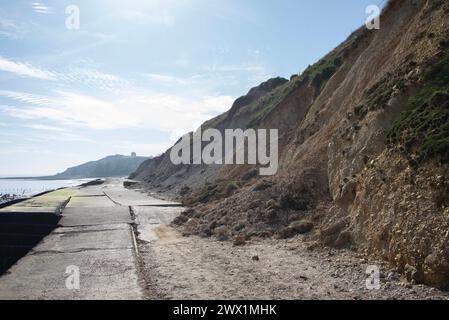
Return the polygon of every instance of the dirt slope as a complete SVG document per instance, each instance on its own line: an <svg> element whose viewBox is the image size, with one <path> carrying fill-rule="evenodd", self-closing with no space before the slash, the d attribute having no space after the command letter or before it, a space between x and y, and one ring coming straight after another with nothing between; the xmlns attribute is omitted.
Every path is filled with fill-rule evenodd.
<svg viewBox="0 0 449 320"><path fill-rule="evenodd" d="M449 2L435 0L393 0L382 13L380 30L359 29L337 48L302 74L285 83L280 81L264 90L247 101L243 97L229 112L206 123L203 127L232 128L279 128L280 167L277 175L269 178L259 177L253 166L190 166L174 167L170 162L168 153L144 163L133 176L160 190L181 192L185 203L193 207L174 221L186 235L195 234L239 241L254 237L270 237L287 238L299 233L307 233L308 238L322 244L352 249L374 258L384 259L414 282L422 282L441 287L449 287L449 184L448 180L449 118L448 114L449 68L448 42L449 38Z"/></svg>

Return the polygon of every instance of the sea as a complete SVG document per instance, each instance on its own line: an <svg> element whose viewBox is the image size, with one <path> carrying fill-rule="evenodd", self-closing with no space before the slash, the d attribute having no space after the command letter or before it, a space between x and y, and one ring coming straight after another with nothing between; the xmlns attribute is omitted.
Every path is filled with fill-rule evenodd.
<svg viewBox="0 0 449 320"><path fill-rule="evenodd" d="M70 187L79 185L88 182L94 179L82 179L60 180L43 180L21 179L0 179L0 195L15 195L21 197L27 197L47 191L56 189L64 187Z"/></svg>

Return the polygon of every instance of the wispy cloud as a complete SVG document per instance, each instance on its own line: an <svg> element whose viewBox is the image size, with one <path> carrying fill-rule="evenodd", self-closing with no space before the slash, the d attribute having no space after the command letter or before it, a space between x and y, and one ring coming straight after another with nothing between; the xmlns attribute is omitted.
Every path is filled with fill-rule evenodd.
<svg viewBox="0 0 449 320"><path fill-rule="evenodd" d="M14 100L17 101L28 103L36 105L48 105L52 103L53 101L51 98L40 95L31 94L22 92L4 90L0 90L0 96L3 96ZM4 105L0 106L3 108L13 108L12 106Z"/></svg>
<svg viewBox="0 0 449 320"><path fill-rule="evenodd" d="M34 66L31 63L25 62L14 61L0 56L0 71L7 72L23 77L27 77L64 83L71 85L74 84L78 84L93 89L113 91L118 90L123 90L129 87L128 81L116 75L115 75L90 68L70 67L60 71L50 71L50 70Z"/></svg>
<svg viewBox="0 0 449 320"><path fill-rule="evenodd" d="M57 132L66 132L67 130L67 129L59 127L46 125L40 124L33 124L29 125L24 125L24 127L36 130L48 131Z"/></svg>
<svg viewBox="0 0 449 320"><path fill-rule="evenodd" d="M26 124L20 126L24 128L31 129L31 131L25 130L21 130L20 133L16 132L2 132L1 135L12 137L20 138L21 141L25 140L31 142L35 142L44 143L49 141L70 142L76 142L95 143L95 141L83 135L73 132L68 128L54 126L41 124Z"/></svg>
<svg viewBox="0 0 449 320"><path fill-rule="evenodd" d="M0 56L0 71L8 72L15 74L19 76L28 77L46 80L55 80L56 78L55 74L47 70L37 67L33 66L29 63L17 62L4 58Z"/></svg>
<svg viewBox="0 0 449 320"><path fill-rule="evenodd" d="M32 3L32 7L34 11L35 12L41 14L52 14L54 13L52 8L48 6L41 2L34 2Z"/></svg>
<svg viewBox="0 0 449 320"><path fill-rule="evenodd" d="M70 67L66 72L58 74L58 79L66 82L70 84L74 83L81 84L90 88L97 89L113 91L118 90L124 90L130 86L128 81L116 75L111 74L88 68L78 68Z"/></svg>
<svg viewBox="0 0 449 320"><path fill-rule="evenodd" d="M26 32L25 27L21 24L12 20L0 18L0 37L4 37L14 39L19 39L23 38L23 37Z"/></svg>
<svg viewBox="0 0 449 320"><path fill-rule="evenodd" d="M41 119L50 120L63 126L76 127L85 127L98 130L126 128L150 128L170 133L174 130L190 131L214 115L226 111L231 105L234 99L229 96L205 96L196 99L165 94L145 94L134 91L127 92L114 99L105 100L81 94L60 91L52 97L37 96L18 92L0 91L0 95L22 102L28 102L32 106L24 107L1 106L0 111L14 117L24 119Z"/></svg>
<svg viewBox="0 0 449 320"><path fill-rule="evenodd" d="M125 113L120 113L115 106L94 97L65 92L59 92L57 96L53 97L36 96L18 92L14 94L7 92L7 97L23 102L27 102L36 106L34 107L2 107L1 110L11 116L24 119L47 119L71 126L84 126L95 129L103 129L122 128L131 126L133 119ZM0 95L2 95L3 91L0 91Z"/></svg>

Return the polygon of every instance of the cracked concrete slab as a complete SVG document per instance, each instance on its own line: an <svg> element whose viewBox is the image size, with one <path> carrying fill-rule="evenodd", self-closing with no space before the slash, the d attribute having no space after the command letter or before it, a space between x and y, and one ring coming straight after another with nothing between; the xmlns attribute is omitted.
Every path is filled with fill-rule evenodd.
<svg viewBox="0 0 449 320"><path fill-rule="evenodd" d="M121 205L128 206L179 206L179 203L163 200L157 199L140 192L126 189L122 186L118 185L107 185L103 190L108 197L116 203Z"/></svg>
<svg viewBox="0 0 449 320"><path fill-rule="evenodd" d="M28 299L32 300L43 299L59 299L63 300L76 299L128 299L137 300L143 298L143 292L139 285L138 273L136 269L133 249L106 249L101 250L66 253L44 253L36 255L28 255L23 258L4 275L0 279L0 299ZM65 272L69 266L78 266L80 274L79 290L66 288L66 281L71 274Z"/></svg>
<svg viewBox="0 0 449 320"><path fill-rule="evenodd" d="M69 226L71 227L62 226L55 229L52 233L58 234L63 233L81 233L96 232L100 232L104 230L120 230L126 227L129 227L129 224L125 223L118 223L116 224L108 224L80 226Z"/></svg>
<svg viewBox="0 0 449 320"><path fill-rule="evenodd" d="M58 228L50 236L45 238L39 245L32 250L30 254L49 251L58 252L68 252L81 251L93 249L133 249L133 245L131 233L132 232L130 224L121 224L117 225L113 225L113 229L107 226L87 227L65 228Z"/></svg>
<svg viewBox="0 0 449 320"><path fill-rule="evenodd" d="M104 194L102 190L102 186L100 184L99 186L95 186L79 188L76 196L78 197L93 196L104 196Z"/></svg>
<svg viewBox="0 0 449 320"><path fill-rule="evenodd" d="M97 207L93 208L65 208L62 215L62 218L59 223L62 226L67 227L74 226L97 225L113 224L122 223L132 223L132 221L128 207L123 207L117 206L115 207L111 207L101 208Z"/></svg>
<svg viewBox="0 0 449 320"><path fill-rule="evenodd" d="M73 208L100 207L104 208L105 207L113 207L117 205L107 197L103 195L103 196L80 197L72 197L66 207L69 208Z"/></svg>
<svg viewBox="0 0 449 320"><path fill-rule="evenodd" d="M52 214L58 211L60 207L64 205L71 197L77 194L77 190L71 189L63 189L50 192L40 196L34 197L29 199L7 207L0 209L0 214L4 212L8 212L39 213L50 213Z"/></svg>

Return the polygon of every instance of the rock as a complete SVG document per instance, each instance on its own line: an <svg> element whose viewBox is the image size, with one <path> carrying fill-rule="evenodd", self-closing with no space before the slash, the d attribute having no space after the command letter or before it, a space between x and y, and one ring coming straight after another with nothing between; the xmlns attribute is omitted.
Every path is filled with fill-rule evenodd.
<svg viewBox="0 0 449 320"><path fill-rule="evenodd" d="M212 232L217 226L217 221L212 221L208 226L208 227Z"/></svg>
<svg viewBox="0 0 449 320"><path fill-rule="evenodd" d="M388 281L398 281L399 279L398 275L394 272L389 272L386 279Z"/></svg>
<svg viewBox="0 0 449 320"><path fill-rule="evenodd" d="M256 169L252 169L246 173L242 176L242 180L245 181L251 180L252 179L256 177L257 177L258 173L258 170Z"/></svg>
<svg viewBox="0 0 449 320"><path fill-rule="evenodd" d="M225 226L222 226L215 228L213 232L214 236L216 237L218 241L225 241L229 239L229 228Z"/></svg>
<svg viewBox="0 0 449 320"><path fill-rule="evenodd" d="M343 248L351 244L352 234L352 232L348 230L342 231L335 241L334 245L338 248Z"/></svg>
<svg viewBox="0 0 449 320"><path fill-rule="evenodd" d="M192 217L194 216L196 212L193 208L190 208L188 209L183 212L182 211L182 215L184 215L188 217Z"/></svg>
<svg viewBox="0 0 449 320"><path fill-rule="evenodd" d="M183 186L180 191L179 194L182 196L186 195L190 190L191 189L187 186Z"/></svg>
<svg viewBox="0 0 449 320"><path fill-rule="evenodd" d="M298 234L302 234L310 232L313 228L313 223L312 223L308 221L298 221L300 222L292 223L290 226L282 228L276 232L276 235L278 239L286 239L291 238L296 235Z"/></svg>
<svg viewBox="0 0 449 320"><path fill-rule="evenodd" d="M199 236L202 238L209 238L212 234L211 230L207 228L203 229L199 234Z"/></svg>
<svg viewBox="0 0 449 320"><path fill-rule="evenodd" d="M245 234L240 234L234 238L234 243L233 241L234 246L241 246L246 244L246 238Z"/></svg>
<svg viewBox="0 0 449 320"><path fill-rule="evenodd" d="M275 210L280 208L280 206L278 202L273 199L270 199L270 200L266 202L266 208L269 209L275 209Z"/></svg>
<svg viewBox="0 0 449 320"><path fill-rule="evenodd" d="M187 217L184 215L179 215L181 216L177 216L173 221L173 224L177 225L181 225L188 221L188 217Z"/></svg>
<svg viewBox="0 0 449 320"><path fill-rule="evenodd" d="M272 182L264 179L256 185L253 189L253 191L260 192L258 191L263 191L267 189L272 187L275 184Z"/></svg>
<svg viewBox="0 0 449 320"><path fill-rule="evenodd" d="M123 186L126 188L132 187L135 186L136 186L140 183L136 181L132 181L126 180L123 182Z"/></svg>
<svg viewBox="0 0 449 320"><path fill-rule="evenodd" d="M251 209L255 209L260 207L262 204L263 203L259 200L255 200L253 201L252 201L248 204L247 209L247 210Z"/></svg>
<svg viewBox="0 0 449 320"><path fill-rule="evenodd" d="M276 232L276 237L279 239L286 239L291 238L296 235L297 232L291 227L286 227L281 229Z"/></svg>
<svg viewBox="0 0 449 320"><path fill-rule="evenodd" d="M425 258L423 269L424 269L424 277L426 281L430 284L440 288L445 288L449 287L449 261L445 257L443 253L433 253L429 255Z"/></svg>
<svg viewBox="0 0 449 320"><path fill-rule="evenodd" d="M293 222L290 226L296 233L300 234L304 234L310 232L313 228L314 226L312 222L308 221L296 221L298 222Z"/></svg>
<svg viewBox="0 0 449 320"><path fill-rule="evenodd" d="M245 222L241 222L239 223L234 226L234 230L238 232L244 229L245 229L246 225L246 223Z"/></svg>
<svg viewBox="0 0 449 320"><path fill-rule="evenodd" d="M346 227L348 223L346 219L342 219L332 224L328 227L327 228L322 230L321 233L324 237L325 236L333 235L340 232Z"/></svg>
<svg viewBox="0 0 449 320"><path fill-rule="evenodd" d="M283 195L280 200L280 206L284 209L289 210L287 209L302 211L306 211L308 208L309 201L307 199L303 198L303 195L292 195L286 194L288 195Z"/></svg>
<svg viewBox="0 0 449 320"><path fill-rule="evenodd" d="M319 247L319 243L318 242L314 242L312 243L309 245L308 245L306 249L309 251L313 251L317 249Z"/></svg>
<svg viewBox="0 0 449 320"><path fill-rule="evenodd" d="M184 227L188 230L194 233L195 231L199 231L200 221L199 219L195 218L190 218L184 223Z"/></svg>
<svg viewBox="0 0 449 320"><path fill-rule="evenodd" d="M252 257L252 260L255 261L259 261L259 259L260 261L259 256L256 255Z"/></svg>
<svg viewBox="0 0 449 320"><path fill-rule="evenodd" d="M353 203L354 200L356 195L357 189L357 182L354 180L349 180L343 187L339 195L335 198L335 202L342 208L346 208Z"/></svg>
<svg viewBox="0 0 449 320"><path fill-rule="evenodd" d="M405 265L404 271L406 278L409 283L415 283L419 280L418 277L418 270L414 267L408 264Z"/></svg>
<svg viewBox="0 0 449 320"><path fill-rule="evenodd" d="M263 214L263 218L267 221L271 221L276 219L278 210L274 209L266 209Z"/></svg>
<svg viewBox="0 0 449 320"><path fill-rule="evenodd" d="M337 241L337 239L340 245L345 242L343 241L345 239L339 236L344 232L343 230L347 229L347 224L348 224L346 219L343 219L333 223L329 226L325 228L320 231L320 238L322 242L326 245L331 246L335 246Z"/></svg>

